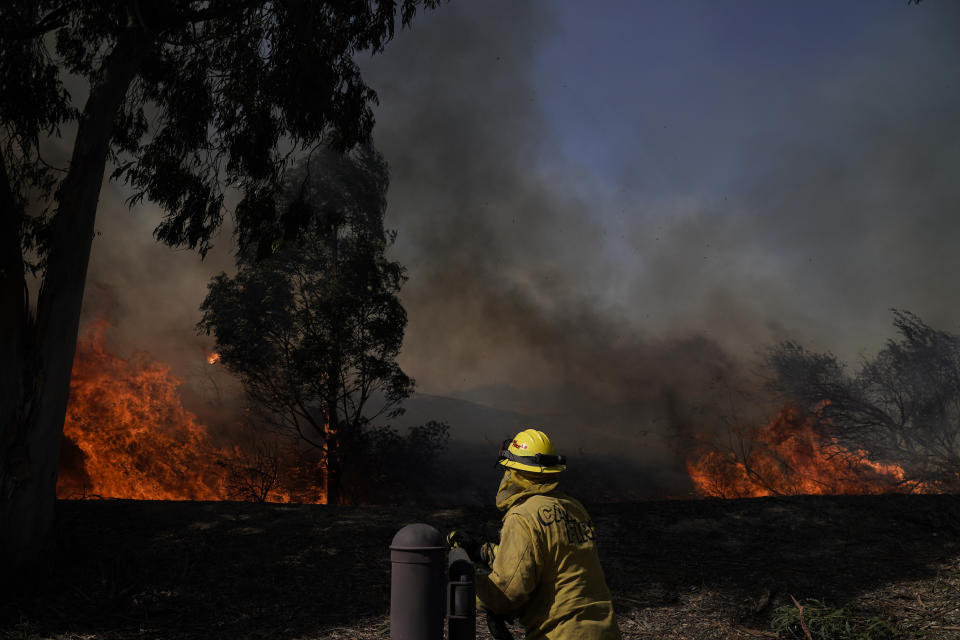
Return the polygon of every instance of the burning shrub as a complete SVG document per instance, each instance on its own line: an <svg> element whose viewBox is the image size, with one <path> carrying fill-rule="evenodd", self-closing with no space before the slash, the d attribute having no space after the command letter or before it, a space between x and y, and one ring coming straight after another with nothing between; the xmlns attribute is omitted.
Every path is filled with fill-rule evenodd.
<svg viewBox="0 0 960 640"><path fill-rule="evenodd" d="M788 404L769 424L739 434L739 449L724 451L708 448L687 462L688 471L696 489L701 495L726 498L756 497L777 495L868 494L919 491L924 487L905 480L903 469L895 465L878 463L869 459L866 451L849 449L840 444L829 432L824 422L814 414L807 414Z"/></svg>
<svg viewBox="0 0 960 640"><path fill-rule="evenodd" d="M960 491L960 336L933 329L912 314L894 309L894 323L900 339L891 339L873 360L866 361L854 376L847 375L843 364L833 355L808 352L795 343L785 342L769 350L767 361L774 374L770 387L788 401L816 416L820 423L827 426L838 442L850 449L864 449L877 459L895 462L903 468L906 478L941 491Z"/></svg>
<svg viewBox="0 0 960 640"><path fill-rule="evenodd" d="M865 362L858 373L851 377L834 355L811 353L795 343L785 341L769 350L766 361L775 375L768 386L787 403L777 417L766 426L730 432L737 444L726 448L706 445L686 463L692 482L701 496L738 497L799 494L868 494L892 492L953 492L960 488L960 336L934 330L911 313L894 310L895 324L901 339L889 341L873 360Z"/></svg>

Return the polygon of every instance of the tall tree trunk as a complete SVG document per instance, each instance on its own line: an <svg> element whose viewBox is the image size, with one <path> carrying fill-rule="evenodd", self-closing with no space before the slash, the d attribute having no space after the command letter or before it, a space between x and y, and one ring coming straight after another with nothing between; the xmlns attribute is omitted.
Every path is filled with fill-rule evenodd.
<svg viewBox="0 0 960 640"><path fill-rule="evenodd" d="M328 450L326 486L326 504L344 504L344 496L342 482L343 467L336 434L334 434L327 442L333 442L336 448Z"/></svg>
<svg viewBox="0 0 960 640"><path fill-rule="evenodd" d="M126 28L105 63L100 81L92 89L80 120L68 174L57 192L58 207L52 224L47 266L37 305L37 314L32 339L24 333L13 349L19 349L18 365L23 385L13 406L17 407L12 424L3 424L4 441L0 501L0 553L6 567L19 568L32 563L47 538L53 522L58 462L86 275L94 232L97 206L116 114L151 44L140 28ZM17 387L4 377L3 401ZM9 432L11 444L5 444Z"/></svg>
<svg viewBox="0 0 960 640"><path fill-rule="evenodd" d="M337 407L334 393L332 404L327 404L333 408L327 411L327 423L325 427L326 461L325 488L327 504L343 504L342 473L342 454L339 436L339 424Z"/></svg>
<svg viewBox="0 0 960 640"><path fill-rule="evenodd" d="M19 224L22 211L11 188L5 162L0 157L0 311L0 392L0 528L4 528L9 518L6 499L15 488L13 480L23 473L25 454L18 430L20 407L24 383L24 358L30 336L30 320Z"/></svg>

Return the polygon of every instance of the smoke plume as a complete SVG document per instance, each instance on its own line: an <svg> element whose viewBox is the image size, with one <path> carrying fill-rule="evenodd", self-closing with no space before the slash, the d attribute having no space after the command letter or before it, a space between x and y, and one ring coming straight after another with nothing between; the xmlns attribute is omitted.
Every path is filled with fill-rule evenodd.
<svg viewBox="0 0 960 640"><path fill-rule="evenodd" d="M421 16L378 56L362 60L367 81L380 93L375 142L392 167L387 224L399 232L394 254L410 271L402 297L410 319L401 363L423 394L411 404L410 419L450 419L453 438L488 448L514 428L536 419L574 459L581 453L625 471L627 485L676 494L690 490L680 453L695 433L769 418L754 365L756 350L788 337L852 362L891 335L889 307L910 309L938 328L957 330L960 302L954 294L960 258L953 244L960 231L960 188L954 176L960 163L960 42L956 38L960 9L948 3L923 3L920 7L774 8L761 3L737 8L737 17L788 31L794 24L837 12L820 54L814 38L787 58L772 32L766 41L710 3L639 10L627 25L590 5L500 2L449 3ZM158 218L149 206L127 212L118 187L104 190L88 287L88 308L96 307L97 282L114 292L119 340L162 357L194 390L196 404L238 403L238 397L221 391L228 379L210 382L204 358L210 342L193 330L209 276L233 267L228 230L206 260L157 245L149 235ZM640 44L629 60L602 57L571 34L571 11L587 11ZM461 405L432 402L429 395L460 399ZM595 88L605 83L624 90L607 96ZM582 43L564 59L567 41Z"/></svg>

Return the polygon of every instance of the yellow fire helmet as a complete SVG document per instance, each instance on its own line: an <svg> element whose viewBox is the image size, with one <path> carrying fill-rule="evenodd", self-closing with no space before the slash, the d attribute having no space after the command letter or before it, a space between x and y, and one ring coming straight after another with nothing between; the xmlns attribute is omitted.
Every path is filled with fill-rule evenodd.
<svg viewBox="0 0 960 640"><path fill-rule="evenodd" d="M504 440L500 448L498 463L502 466L523 471L538 473L558 473L566 469L566 456L559 455L548 437L541 431L533 429L527 429L517 434L513 439Z"/></svg>

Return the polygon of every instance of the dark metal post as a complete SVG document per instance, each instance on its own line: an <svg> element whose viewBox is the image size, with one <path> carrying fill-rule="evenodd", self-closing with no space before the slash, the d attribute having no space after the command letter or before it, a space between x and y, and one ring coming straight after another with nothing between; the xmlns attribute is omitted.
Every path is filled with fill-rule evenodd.
<svg viewBox="0 0 960 640"><path fill-rule="evenodd" d="M457 547L450 550L448 558L447 614L448 620L448 640L476 640L476 599L475 568L464 548Z"/></svg>
<svg viewBox="0 0 960 640"><path fill-rule="evenodd" d="M447 547L440 532L430 525L418 523L405 526L397 532L390 546L391 554L391 579L390 640L442 640L444 616L444 589L446 581L443 565Z"/></svg>

